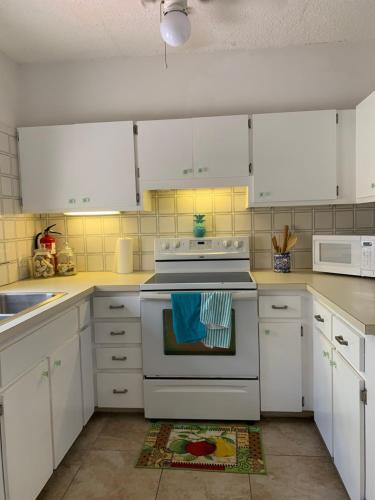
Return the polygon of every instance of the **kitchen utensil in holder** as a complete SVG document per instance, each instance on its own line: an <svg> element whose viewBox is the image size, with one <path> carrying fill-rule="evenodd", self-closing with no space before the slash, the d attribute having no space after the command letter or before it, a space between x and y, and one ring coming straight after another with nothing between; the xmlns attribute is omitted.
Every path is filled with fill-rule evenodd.
<svg viewBox="0 0 375 500"><path fill-rule="evenodd" d="M288 273L290 272L291 264L290 254L289 252L285 252L283 253L275 253L273 256L273 260L274 258L273 264L274 272L284 273Z"/></svg>

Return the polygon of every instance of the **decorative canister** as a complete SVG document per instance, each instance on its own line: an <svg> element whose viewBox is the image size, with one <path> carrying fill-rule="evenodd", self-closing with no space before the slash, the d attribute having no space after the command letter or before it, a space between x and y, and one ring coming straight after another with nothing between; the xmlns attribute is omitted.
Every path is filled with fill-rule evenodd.
<svg viewBox="0 0 375 500"><path fill-rule="evenodd" d="M204 237L206 232L205 223L205 215L201 214L195 214L193 218L194 222L193 227L193 235L198 238L200 238Z"/></svg>
<svg viewBox="0 0 375 500"><path fill-rule="evenodd" d="M290 255L289 251L284 253L276 253L273 255L274 261L274 272L285 273L289 273L290 271L291 264L290 259Z"/></svg>
<svg viewBox="0 0 375 500"><path fill-rule="evenodd" d="M68 276L75 275L77 271L76 270L76 266L75 257L72 249L69 246L67 241L64 246L57 255L57 271L60 276Z"/></svg>
<svg viewBox="0 0 375 500"><path fill-rule="evenodd" d="M55 263L54 257L47 248L43 245L41 245L41 248L34 251L34 255L32 259L33 277L36 278L46 278L51 277L55 275L54 265Z"/></svg>

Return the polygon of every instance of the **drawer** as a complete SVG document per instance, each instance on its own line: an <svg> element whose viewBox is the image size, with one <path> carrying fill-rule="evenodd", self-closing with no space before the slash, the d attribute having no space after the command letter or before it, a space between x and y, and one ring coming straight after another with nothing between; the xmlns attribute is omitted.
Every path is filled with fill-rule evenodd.
<svg viewBox="0 0 375 500"><path fill-rule="evenodd" d="M99 297L94 297L93 301L94 315L95 318L110 318L133 317L140 317L140 300L139 295L117 295L119 296Z"/></svg>
<svg viewBox="0 0 375 500"><path fill-rule="evenodd" d="M67 340L74 336L78 331L78 324L77 309L74 308L63 314L56 319L34 331L27 336L0 352L0 360L1 386L5 386L25 371L31 368L63 344Z"/></svg>
<svg viewBox="0 0 375 500"><path fill-rule="evenodd" d="M334 316L333 319L333 343L336 348L345 359L351 363L354 368L360 371L364 371L364 360L365 338L354 330L345 322Z"/></svg>
<svg viewBox="0 0 375 500"><path fill-rule="evenodd" d="M132 347L96 347L96 360L98 369L127 369L142 368L142 355L140 346L136 346Z"/></svg>
<svg viewBox="0 0 375 500"><path fill-rule="evenodd" d="M141 325L139 321L135 320L136 321L108 322L95 322L95 343L111 343L115 344L124 343L141 343Z"/></svg>
<svg viewBox="0 0 375 500"><path fill-rule="evenodd" d="M82 303L81 303L78 308L79 312L79 327L81 330L87 327L90 323L90 319L91 314L90 307L90 301L86 301Z"/></svg>
<svg viewBox="0 0 375 500"><path fill-rule="evenodd" d="M287 296L281 295L279 296L259 296L259 316L263 318L301 318L301 296Z"/></svg>
<svg viewBox="0 0 375 500"><path fill-rule="evenodd" d="M99 373L97 376L97 393L98 407L105 408L143 408L143 375L140 373Z"/></svg>
<svg viewBox="0 0 375 500"><path fill-rule="evenodd" d="M328 340L332 340L332 313L325 307L317 301L314 301L313 308L313 323L314 327L319 329L327 338Z"/></svg>

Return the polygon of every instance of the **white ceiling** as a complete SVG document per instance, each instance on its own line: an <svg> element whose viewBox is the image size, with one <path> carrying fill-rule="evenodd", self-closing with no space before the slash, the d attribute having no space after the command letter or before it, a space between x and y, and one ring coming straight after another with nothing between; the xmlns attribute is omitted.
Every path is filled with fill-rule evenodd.
<svg viewBox="0 0 375 500"><path fill-rule="evenodd" d="M159 2L150 0L71 0L0 0L0 50L19 63L67 61L123 56L141 56L162 54L163 48L159 33ZM191 8L192 35L190 41L178 51L185 52L217 51L232 49L248 49L322 43L363 41L375 38L375 0L188 0Z"/></svg>

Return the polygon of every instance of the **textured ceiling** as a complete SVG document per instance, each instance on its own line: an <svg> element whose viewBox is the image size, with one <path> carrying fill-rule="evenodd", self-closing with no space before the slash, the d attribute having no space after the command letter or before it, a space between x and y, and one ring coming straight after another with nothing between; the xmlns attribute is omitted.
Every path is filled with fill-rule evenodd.
<svg viewBox="0 0 375 500"><path fill-rule="evenodd" d="M159 33L159 2L147 0L0 0L0 50L19 63L34 62L67 61L119 56L140 56L162 54L163 48ZM178 51L182 52L215 51L234 49L248 49L336 42L357 42L375 38L375 0L188 0L191 11L192 35L190 41Z"/></svg>

